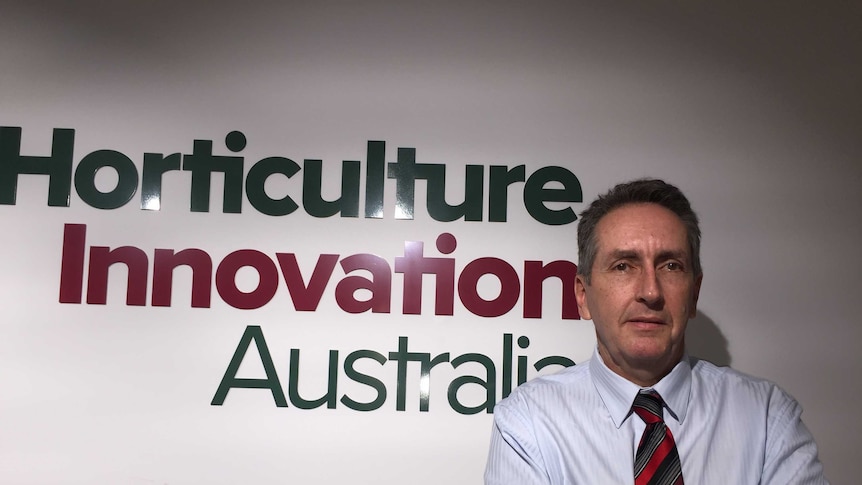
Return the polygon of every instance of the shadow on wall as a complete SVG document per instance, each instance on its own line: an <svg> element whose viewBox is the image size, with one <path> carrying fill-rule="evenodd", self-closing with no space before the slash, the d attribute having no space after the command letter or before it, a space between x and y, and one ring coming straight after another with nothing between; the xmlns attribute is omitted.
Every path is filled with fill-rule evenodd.
<svg viewBox="0 0 862 485"><path fill-rule="evenodd" d="M728 342L714 321L702 312L698 311L697 316L689 321L686 331L686 350L689 355L705 360L709 361L719 366L729 366L731 363L731 359L728 349Z"/></svg>

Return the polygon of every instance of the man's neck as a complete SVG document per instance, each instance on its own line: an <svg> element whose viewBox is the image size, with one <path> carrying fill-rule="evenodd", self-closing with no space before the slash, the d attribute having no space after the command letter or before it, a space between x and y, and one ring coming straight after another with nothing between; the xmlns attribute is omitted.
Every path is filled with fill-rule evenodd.
<svg viewBox="0 0 862 485"><path fill-rule="evenodd" d="M613 372L627 380L641 387L645 388L652 387L671 372L676 365L680 362L683 354L681 351L678 356L663 362L630 363L623 361L616 361L610 356L602 346L599 346L599 356L607 367Z"/></svg>

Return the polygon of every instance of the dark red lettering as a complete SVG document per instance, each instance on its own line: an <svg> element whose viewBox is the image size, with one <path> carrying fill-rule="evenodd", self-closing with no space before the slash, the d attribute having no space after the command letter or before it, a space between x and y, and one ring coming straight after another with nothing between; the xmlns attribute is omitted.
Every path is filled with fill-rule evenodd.
<svg viewBox="0 0 862 485"><path fill-rule="evenodd" d="M267 256L259 251L246 249L235 251L227 255L219 265L216 271L216 288L224 301L235 308L244 309L254 309L259 308L268 303L274 297L278 283L278 272L272 260ZM237 288L235 278L238 270L246 266L254 268L259 275L259 281L257 287L249 292L244 292Z"/></svg>

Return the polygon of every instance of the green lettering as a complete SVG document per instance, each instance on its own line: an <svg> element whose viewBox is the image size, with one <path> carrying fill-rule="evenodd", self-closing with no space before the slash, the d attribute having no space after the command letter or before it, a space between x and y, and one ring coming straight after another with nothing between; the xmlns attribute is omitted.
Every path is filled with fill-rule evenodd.
<svg viewBox="0 0 862 485"><path fill-rule="evenodd" d="M423 178L427 180L427 209L430 216L437 221L450 222L463 217L467 221L481 221L483 208L483 189L484 167L480 165L466 165L465 201L454 206L448 204L445 199L446 185L446 166L442 164L417 164L417 178Z"/></svg>
<svg viewBox="0 0 862 485"><path fill-rule="evenodd" d="M338 350L330 350L329 355L328 381L327 392L320 398L312 400L307 400L301 397L298 392L299 370L299 349L291 349L290 354L290 368L288 390L289 397L292 404L301 409L312 409L327 403L327 408L332 409L336 407L337 380L338 372Z"/></svg>
<svg viewBox="0 0 862 485"><path fill-rule="evenodd" d="M549 356L538 360L534 365L534 367L538 372L551 365L559 365L565 367L570 367L576 365L574 361L566 357L562 356Z"/></svg>
<svg viewBox="0 0 862 485"><path fill-rule="evenodd" d="M429 410L430 394L430 388L431 384L430 379L430 372L435 366L444 362L449 362L450 354L447 352L434 357L433 359L424 361L420 364L420 412L426 412Z"/></svg>
<svg viewBox="0 0 862 485"><path fill-rule="evenodd" d="M395 218L411 220L414 218L415 187L416 169L414 148L398 148L397 163L389 163L387 177L396 179L396 205Z"/></svg>
<svg viewBox="0 0 862 485"><path fill-rule="evenodd" d="M496 391L495 387L496 379L496 372L493 361L488 357L482 354L474 353L468 353L452 359L451 363L454 369L467 362L475 362L484 366L486 370L486 379L482 379L476 376L461 376L453 379L448 388L448 398L451 408L461 414L475 414L484 410L488 413L492 413L494 407ZM465 406L458 399L458 389L467 384L476 384L484 388L486 392L486 398L484 402L477 406Z"/></svg>
<svg viewBox="0 0 862 485"><path fill-rule="evenodd" d="M367 141L367 150L366 183L365 206L365 217L369 218L382 219L384 210L385 154L385 141Z"/></svg>
<svg viewBox="0 0 862 485"><path fill-rule="evenodd" d="M223 213L240 213L242 204L243 157L217 156L212 154L212 140L194 140L192 154L184 154L183 159L183 171L192 171L191 192L191 212L209 212L211 180L212 172L224 172ZM230 140L229 149L236 151L244 147L244 143L240 146L232 132L225 138Z"/></svg>
<svg viewBox="0 0 862 485"><path fill-rule="evenodd" d="M287 195L280 199L272 199L265 191L266 180L275 173L279 173L289 178L296 174L301 168L292 160L281 157L268 157L257 162L250 169L246 179L246 194L249 201L255 209L264 214L274 216L282 216L294 212L299 206Z"/></svg>
<svg viewBox="0 0 862 485"><path fill-rule="evenodd" d="M162 175L167 171L179 170L181 165L181 154L177 153L166 156L159 153L145 153L144 156L141 195L141 209L146 210L160 210L161 204Z"/></svg>
<svg viewBox="0 0 862 485"><path fill-rule="evenodd" d="M247 326L210 405L222 406L230 388L267 389L271 391L276 407L288 407L287 402L284 395L269 351L260 326ZM266 379L237 378L236 374L247 352L252 341L254 341L266 375Z"/></svg>
<svg viewBox="0 0 862 485"><path fill-rule="evenodd" d="M74 179L76 190L81 199L90 206L101 209L114 209L122 206L131 200L137 190L139 177L135 165L127 156L119 152L111 150L99 150L91 153L83 158L76 169ZM111 167L117 172L118 178L116 187L108 192L101 192L95 185L95 178L98 171L106 167Z"/></svg>
<svg viewBox="0 0 862 485"><path fill-rule="evenodd" d="M19 174L36 174L49 175L48 198L48 206L68 207L70 198L72 174L72 161L75 133L74 129L53 129L52 154L48 157L20 155L21 127L0 127L0 204L7 205L15 205L18 178Z"/></svg>
<svg viewBox="0 0 862 485"><path fill-rule="evenodd" d="M349 354L344 361L344 368L346 376L354 381L371 387L377 391L377 396L373 401L366 403L356 401L346 395L346 394L339 400L344 404L351 409L359 411L372 411L380 408L385 402L387 395L387 390L385 384L378 379L358 371L354 367L355 362L360 359L366 358L374 360L382 365L386 363L386 358L381 354L377 352L369 350L358 350Z"/></svg>
<svg viewBox="0 0 862 485"><path fill-rule="evenodd" d="M430 353L422 353L408 352L408 337L400 336L399 341L398 352L389 352L389 360L397 362L397 378L396 401L396 410L403 411L406 409L406 396L407 362L419 362L425 365L431 365L423 363L430 362Z"/></svg>
<svg viewBox="0 0 862 485"><path fill-rule="evenodd" d="M571 207L558 210L549 209L544 202L582 202L583 198L580 182L574 174L565 168L554 166L540 168L528 178L524 188L524 198L525 208L534 219L544 224L551 225L562 225L571 223L577 219L577 215ZM563 185L562 189L544 187L550 182L557 182Z"/></svg>
<svg viewBox="0 0 862 485"><path fill-rule="evenodd" d="M505 166L490 166L489 195L489 221L494 222L507 222L508 198L508 188L512 183L525 181L525 165L520 165L510 170Z"/></svg>
<svg viewBox="0 0 862 485"><path fill-rule="evenodd" d="M304 162L303 185L303 206L309 215L320 218L329 217L340 212L341 217L358 217L359 197L360 161L342 161L341 196L335 201L324 200L322 194L322 160L306 160Z"/></svg>

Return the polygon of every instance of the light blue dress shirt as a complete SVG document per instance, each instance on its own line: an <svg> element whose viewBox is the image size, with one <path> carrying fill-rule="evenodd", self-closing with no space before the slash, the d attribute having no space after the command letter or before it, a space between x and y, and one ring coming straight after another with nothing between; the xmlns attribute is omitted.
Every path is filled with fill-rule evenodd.
<svg viewBox="0 0 862 485"><path fill-rule="evenodd" d="M630 411L635 396L642 388L611 371L595 351L589 362L568 368L556 374L538 378L521 385L495 407L490 451L485 473L485 485L633 484L633 461L637 445L645 426L642 420ZM686 356L671 372L653 387L665 401L665 420L677 443L685 484L757 485L827 484L812 436L800 419L802 410L798 403L775 384L697 359Z"/></svg>

